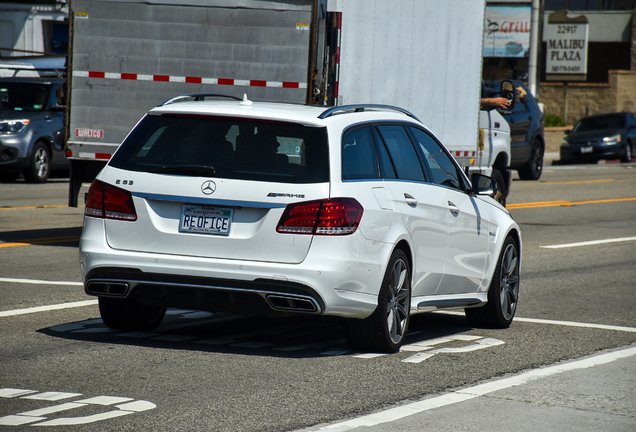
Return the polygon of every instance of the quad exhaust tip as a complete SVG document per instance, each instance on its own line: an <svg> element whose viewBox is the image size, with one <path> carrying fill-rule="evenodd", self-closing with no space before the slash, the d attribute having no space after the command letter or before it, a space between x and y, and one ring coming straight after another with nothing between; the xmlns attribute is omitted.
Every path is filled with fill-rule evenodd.
<svg viewBox="0 0 636 432"><path fill-rule="evenodd" d="M275 310L299 312L312 313L319 312L319 307L313 299L300 297L280 295L281 294L271 294L266 297L271 308Z"/></svg>
<svg viewBox="0 0 636 432"><path fill-rule="evenodd" d="M120 297L125 297L130 287L129 283L119 282L98 281L96 282L90 282L87 284L86 291L89 294L102 295L106 295Z"/></svg>

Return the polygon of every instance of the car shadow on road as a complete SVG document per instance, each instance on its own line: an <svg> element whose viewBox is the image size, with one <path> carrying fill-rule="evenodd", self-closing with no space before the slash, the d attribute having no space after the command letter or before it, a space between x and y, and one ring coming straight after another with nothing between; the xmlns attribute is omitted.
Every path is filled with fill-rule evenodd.
<svg viewBox="0 0 636 432"><path fill-rule="evenodd" d="M82 230L81 226L77 227L70 227L47 229L41 229L0 232L0 244L4 243L9 244L40 245L49 246L60 246L78 248L80 235Z"/></svg>
<svg viewBox="0 0 636 432"><path fill-rule="evenodd" d="M301 316L276 318L257 316L245 316L177 309L169 309L160 327L151 332L131 332L110 329L98 318L63 324L39 330L39 332L53 337L102 343L150 347L165 349L205 351L210 352L288 358L316 358L321 357L365 354L352 351L347 345L341 318ZM464 316L432 313L412 316L405 345L425 345L425 341L458 335L472 330Z"/></svg>

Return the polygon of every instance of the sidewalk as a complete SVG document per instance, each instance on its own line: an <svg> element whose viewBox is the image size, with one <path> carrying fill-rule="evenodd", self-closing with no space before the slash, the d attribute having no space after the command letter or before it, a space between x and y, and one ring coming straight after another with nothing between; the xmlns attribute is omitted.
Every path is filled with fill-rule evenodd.
<svg viewBox="0 0 636 432"><path fill-rule="evenodd" d="M441 395L344 422L316 426L303 431L355 431L359 432L410 431L449 431L529 432L572 431L583 432L636 431L636 343L628 346L567 362L530 371Z"/></svg>

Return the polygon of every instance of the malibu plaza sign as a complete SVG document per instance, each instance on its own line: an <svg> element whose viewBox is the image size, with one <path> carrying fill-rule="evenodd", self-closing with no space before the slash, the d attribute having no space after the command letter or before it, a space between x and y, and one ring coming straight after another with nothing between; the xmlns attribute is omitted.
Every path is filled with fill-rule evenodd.
<svg viewBox="0 0 636 432"><path fill-rule="evenodd" d="M547 24L544 29L544 40L546 44L546 79L562 81L586 81L587 69L588 31L589 27L587 17L581 16L574 18L569 18L564 10L550 14Z"/></svg>

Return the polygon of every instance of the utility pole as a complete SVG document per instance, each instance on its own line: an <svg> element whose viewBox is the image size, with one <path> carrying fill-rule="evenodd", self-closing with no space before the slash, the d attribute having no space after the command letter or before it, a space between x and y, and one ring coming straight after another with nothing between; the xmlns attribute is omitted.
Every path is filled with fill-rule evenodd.
<svg viewBox="0 0 636 432"><path fill-rule="evenodd" d="M530 39L529 57L528 76L528 86L530 91L533 96L537 97L537 77L538 51L538 45L540 26L539 20L540 16L540 6L541 0L532 0L531 20Z"/></svg>

